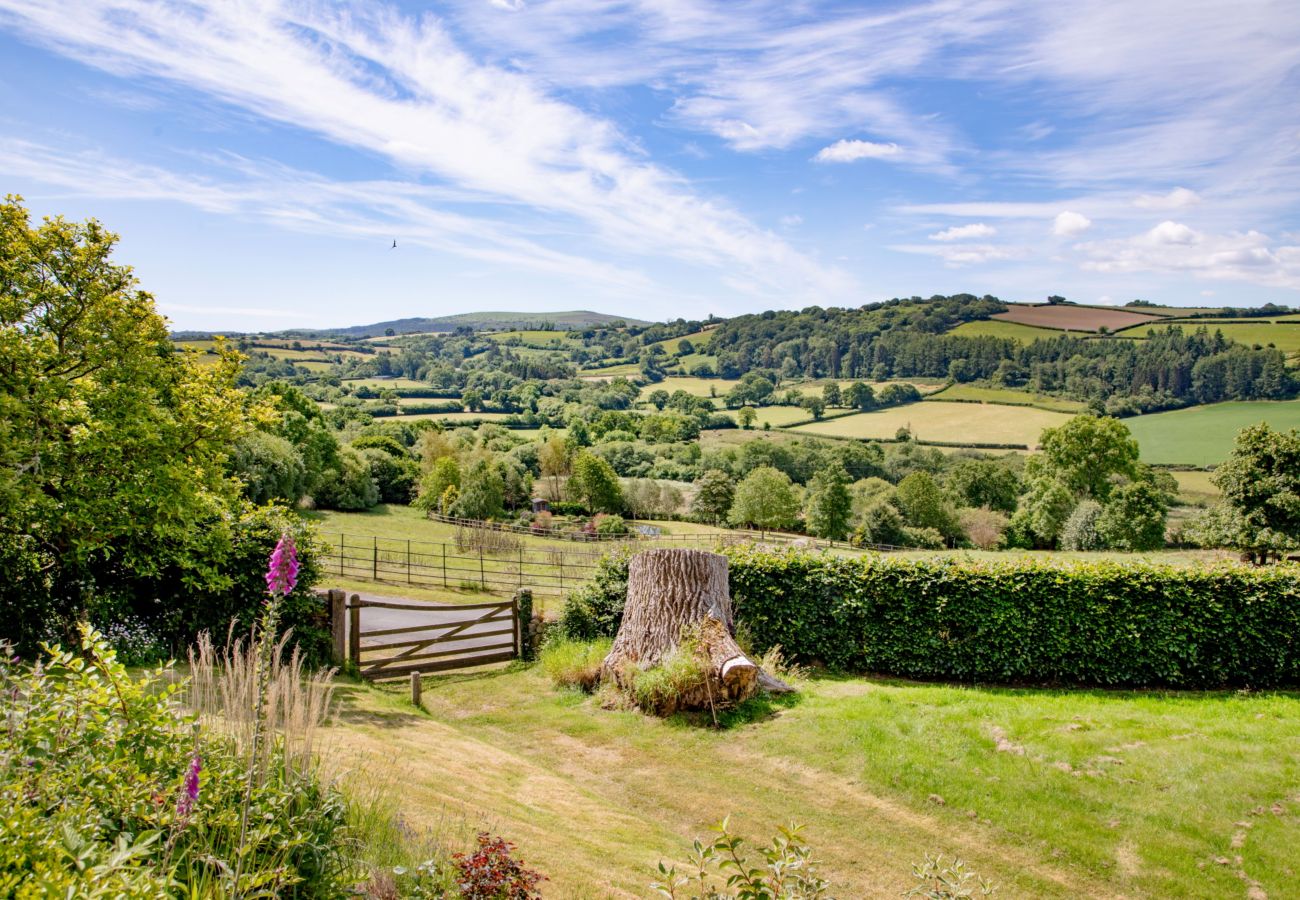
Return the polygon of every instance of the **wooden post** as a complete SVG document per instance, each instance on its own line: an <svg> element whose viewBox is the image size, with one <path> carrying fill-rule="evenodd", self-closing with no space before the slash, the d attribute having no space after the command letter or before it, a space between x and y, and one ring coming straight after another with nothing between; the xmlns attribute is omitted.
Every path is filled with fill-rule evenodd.
<svg viewBox="0 0 1300 900"><path fill-rule="evenodd" d="M521 635L527 632L521 628L519 616L519 600L517 593L510 601L511 616L514 632L513 638L516 655L522 659L525 655Z"/></svg>
<svg viewBox="0 0 1300 900"><path fill-rule="evenodd" d="M519 550L519 556L518 587L522 590L523 584L524 551L522 544Z"/></svg>
<svg viewBox="0 0 1300 900"><path fill-rule="evenodd" d="M441 557L442 579L444 588L447 588L446 554L446 544L444 543L440 545L441 547Z"/></svg>
<svg viewBox="0 0 1300 900"><path fill-rule="evenodd" d="M410 672L410 680L411 702L416 707L421 707L422 679L421 672Z"/></svg>
<svg viewBox="0 0 1300 900"><path fill-rule="evenodd" d="M341 577L344 573L346 534L341 532L340 537L339 560L339 574Z"/></svg>
<svg viewBox="0 0 1300 900"><path fill-rule="evenodd" d="M412 580L411 573L411 543L410 539L407 539L406 556L406 571L408 584L410 584Z"/></svg>
<svg viewBox="0 0 1300 900"><path fill-rule="evenodd" d="M373 580L377 580L377 565L378 561L377 536L373 536L372 565L372 576Z"/></svg>
<svg viewBox="0 0 1300 900"><path fill-rule="evenodd" d="M361 603L359 595L353 594L350 599L349 636L349 659L356 665L360 666L360 615Z"/></svg>
<svg viewBox="0 0 1300 900"><path fill-rule="evenodd" d="M330 608L330 622L333 641L333 661L335 665L341 665L346 661L347 645L346 641L347 623L345 614L346 604L346 593L340 589L331 589L328 593Z"/></svg>
<svg viewBox="0 0 1300 900"><path fill-rule="evenodd" d="M482 589L486 590L485 574L484 567L484 553L483 548L480 544L479 552L480 564L480 584Z"/></svg>

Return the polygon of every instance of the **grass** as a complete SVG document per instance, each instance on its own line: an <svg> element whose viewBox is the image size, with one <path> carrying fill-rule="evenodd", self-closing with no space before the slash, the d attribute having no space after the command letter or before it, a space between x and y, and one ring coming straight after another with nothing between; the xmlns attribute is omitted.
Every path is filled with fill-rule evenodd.
<svg viewBox="0 0 1300 900"><path fill-rule="evenodd" d="M671 394L679 390L696 397L715 397L722 398L739 380L732 379L704 378L691 376L670 376L655 384L645 386L642 390L642 398L647 397L651 392L661 389Z"/></svg>
<svg viewBox="0 0 1300 900"><path fill-rule="evenodd" d="M460 422L487 421L498 421L506 419L510 414L498 412L463 412L441 412L408 414L397 417L404 421L433 420L444 421L453 425ZM449 400L441 401L434 399L428 399L421 402L429 403L442 402L450 402Z"/></svg>
<svg viewBox="0 0 1300 900"><path fill-rule="evenodd" d="M1221 331L1224 337L1247 346L1259 345L1266 346L1271 344L1288 354L1300 353L1300 322L1283 319L1273 320L1208 319L1177 322L1167 326L1160 322L1146 323L1116 332L1121 337L1139 336L1145 337L1147 331L1156 328L1180 328L1186 333L1203 326L1212 331Z"/></svg>
<svg viewBox="0 0 1300 900"><path fill-rule="evenodd" d="M428 388L432 387L427 383L403 377L383 378L370 378L350 379L344 380L342 384L353 388L368 387L377 390L385 388Z"/></svg>
<svg viewBox="0 0 1300 900"><path fill-rule="evenodd" d="M1195 503L1201 503L1221 496L1221 491L1211 480L1213 473L1205 470L1191 470L1170 472L1178 483L1180 499L1186 502Z"/></svg>
<svg viewBox="0 0 1300 900"><path fill-rule="evenodd" d="M634 363L627 363L579 370L578 377L585 379L605 379L620 376L631 376L639 374L640 366Z"/></svg>
<svg viewBox="0 0 1300 900"><path fill-rule="evenodd" d="M1250 425L1266 422L1276 429L1300 428L1300 401L1236 401L1139 416L1123 420L1139 443L1144 461L1155 464L1217 465L1225 460L1231 452L1237 432Z"/></svg>
<svg viewBox="0 0 1300 900"><path fill-rule="evenodd" d="M730 813L734 829L751 841L767 839L778 826L796 820L843 896L895 896L911 885L910 866L928 853L958 854L1009 897L1242 896L1252 883L1271 896L1287 896L1295 883L1294 847L1300 836L1300 730L1300 699L1292 694L1147 693L966 687L859 678L810 680L797 701L768 708L769 716L721 731L599 707L597 700L552 688L540 667L426 677L422 716L398 698L405 689L344 686L335 747L353 767L400 767L402 816L413 828L436 827L450 819L489 827L518 842L521 856L548 874L547 895L566 897L646 896L658 860L684 861L691 839Z"/></svg>
<svg viewBox="0 0 1300 900"><path fill-rule="evenodd" d="M1148 322L1156 321L1158 317L1116 308L1088 307L1073 305L1030 305L1012 304L1007 312L994 314L994 320L1044 328L1073 331L1096 332L1103 327L1113 331Z"/></svg>
<svg viewBox="0 0 1300 900"><path fill-rule="evenodd" d="M961 323L948 333L960 337L985 337L1008 338L1023 344L1029 344L1038 339L1060 337L1060 332L1055 329L1039 327L1014 322L990 319Z"/></svg>
<svg viewBox="0 0 1300 900"><path fill-rule="evenodd" d="M543 349L552 349L569 350L582 344L580 336L573 331L561 330L513 330L487 333L486 336L495 341L505 343L516 338L522 346Z"/></svg>
<svg viewBox="0 0 1300 900"><path fill-rule="evenodd" d="M1070 413L1077 413L1086 408L1086 403L1020 390L964 384L954 384L932 395L931 399L947 401L976 401L982 403L998 403L1010 405L1030 405L1051 411Z"/></svg>
<svg viewBox="0 0 1300 900"><path fill-rule="evenodd" d="M715 336L716 327L684 335L682 337L668 339L656 342L650 346L660 346L670 355L676 355L680 347L680 342L684 339L689 340L697 350L710 345Z"/></svg>
<svg viewBox="0 0 1300 900"><path fill-rule="evenodd" d="M800 426L792 430L799 434L863 438L893 438L900 428L909 427L916 439L961 443L1015 443L1035 446L1043 428L1060 425L1069 419L1068 414L1032 408L989 404L922 402Z"/></svg>

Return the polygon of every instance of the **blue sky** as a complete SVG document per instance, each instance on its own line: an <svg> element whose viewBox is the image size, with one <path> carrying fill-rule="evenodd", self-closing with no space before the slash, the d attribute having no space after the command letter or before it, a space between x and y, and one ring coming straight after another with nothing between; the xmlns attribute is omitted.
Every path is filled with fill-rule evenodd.
<svg viewBox="0 0 1300 900"><path fill-rule="evenodd" d="M177 327L264 330L482 310L592 309L652 319L706 316L964 291L1026 301L1057 293L1082 302L1121 303L1137 297L1179 306L1300 302L1300 6L1287 2L1040 3L1035 0L942 0L928 3L702 2L698 0L460 0L442 4L109 0L0 0L0 192L22 194L34 213L98 218L123 235L120 251Z"/></svg>

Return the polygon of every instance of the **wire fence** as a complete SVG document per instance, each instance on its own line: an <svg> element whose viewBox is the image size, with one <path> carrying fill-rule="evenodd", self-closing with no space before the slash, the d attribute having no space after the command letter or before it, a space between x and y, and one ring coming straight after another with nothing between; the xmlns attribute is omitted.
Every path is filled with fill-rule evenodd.
<svg viewBox="0 0 1300 900"><path fill-rule="evenodd" d="M508 594L525 587L540 595L562 596L592 579L600 559L615 547L540 546L496 529L461 527L454 542L437 542L335 533L322 534L329 548L321 563L326 575L417 586ZM640 535L633 545L635 549L680 546L714 550L743 543L814 550L893 550L889 546L853 547L845 543L767 532L701 532L681 534Z"/></svg>

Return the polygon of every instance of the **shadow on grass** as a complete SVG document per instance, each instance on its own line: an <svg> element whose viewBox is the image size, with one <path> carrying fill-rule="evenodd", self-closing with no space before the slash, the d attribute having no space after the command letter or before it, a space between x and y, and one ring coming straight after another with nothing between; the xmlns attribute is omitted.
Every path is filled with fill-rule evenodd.
<svg viewBox="0 0 1300 900"><path fill-rule="evenodd" d="M773 695L765 692L736 705L716 710L716 714L707 711L678 712L664 720L670 725L683 728L705 728L725 731L774 719L784 710L793 708L803 702L804 696L802 692Z"/></svg>

